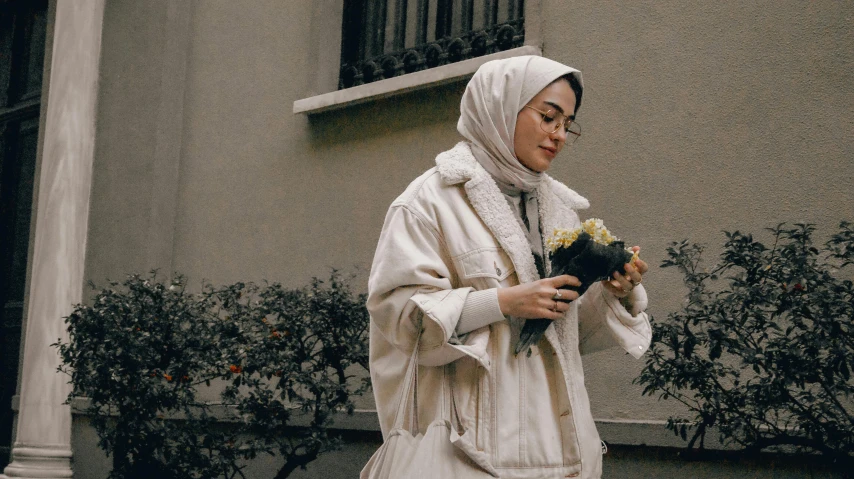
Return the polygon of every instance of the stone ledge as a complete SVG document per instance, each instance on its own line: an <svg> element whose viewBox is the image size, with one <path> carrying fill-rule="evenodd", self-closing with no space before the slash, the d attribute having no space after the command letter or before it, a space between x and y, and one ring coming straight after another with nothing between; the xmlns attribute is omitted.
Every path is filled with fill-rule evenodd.
<svg viewBox="0 0 854 479"><path fill-rule="evenodd" d="M484 63L493 60L525 55L541 55L542 51L538 46L526 45L521 47L421 71L345 89L297 100L293 103L293 113L314 114L343 108L354 105L418 90L429 88L453 82L472 74Z"/></svg>
<svg viewBox="0 0 854 479"><path fill-rule="evenodd" d="M654 446L658 447L679 448L685 447L686 443L670 431L665 428L666 421L658 420L598 419L595 422L602 440L609 444L622 445ZM368 410L358 409L351 415L344 412L337 413L334 417L334 429L360 431L380 431L376 410ZM212 414L223 422L230 421L233 416L229 411L234 407L220 404L212 404ZM714 431L707 435L705 447L710 450L726 450L733 449L720 443ZM71 403L73 414L83 415L90 402L88 398L75 398ZM297 427L308 426L311 419L310 415L295 411L290 424ZM173 419L180 419L182 415L174 415Z"/></svg>
<svg viewBox="0 0 854 479"><path fill-rule="evenodd" d="M601 439L608 444L664 447L671 448L683 448L687 446L687 442L683 440L665 427L667 421L659 420L632 420L610 419L596 419L595 423ZM717 435L713 430L706 435L705 448L711 450L729 450L734 448L721 444Z"/></svg>

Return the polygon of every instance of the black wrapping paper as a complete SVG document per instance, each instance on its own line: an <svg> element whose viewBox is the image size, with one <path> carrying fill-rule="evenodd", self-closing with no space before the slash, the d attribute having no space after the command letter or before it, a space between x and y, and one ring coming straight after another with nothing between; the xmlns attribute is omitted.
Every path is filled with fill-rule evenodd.
<svg viewBox="0 0 854 479"><path fill-rule="evenodd" d="M586 232L582 231L571 245L567 247L559 247L548 256L552 267L551 276L569 275L577 277L582 286L567 288L577 291L581 296L594 282L612 278L614 272L624 273L624 265L632 261L633 253L625 249L625 243L621 241L614 241L607 245L598 243ZM538 342L552 321L548 319L531 319L526 321L521 332L520 339L515 348L515 354L528 349L527 355L531 355L530 346Z"/></svg>

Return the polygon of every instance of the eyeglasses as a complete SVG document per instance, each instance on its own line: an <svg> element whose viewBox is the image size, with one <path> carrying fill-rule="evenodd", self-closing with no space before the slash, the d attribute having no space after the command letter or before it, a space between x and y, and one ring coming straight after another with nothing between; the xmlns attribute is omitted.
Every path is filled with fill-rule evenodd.
<svg viewBox="0 0 854 479"><path fill-rule="evenodd" d="M561 113L553 110L542 111L527 104L525 107L533 110L542 115L540 126L543 131L550 134L557 132L562 126L565 130L567 134L565 143L570 146L581 134L581 130L578 123L570 119Z"/></svg>

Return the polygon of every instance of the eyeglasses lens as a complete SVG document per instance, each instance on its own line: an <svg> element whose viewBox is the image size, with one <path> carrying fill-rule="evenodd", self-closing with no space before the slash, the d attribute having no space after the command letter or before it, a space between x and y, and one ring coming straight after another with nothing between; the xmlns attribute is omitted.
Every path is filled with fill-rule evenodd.
<svg viewBox="0 0 854 479"><path fill-rule="evenodd" d="M542 118L540 126L543 131L547 133L555 133L559 128L563 126L564 122L564 116L552 110L548 110L544 113L540 112L542 114Z"/></svg>
<svg viewBox="0 0 854 479"><path fill-rule="evenodd" d="M549 110L543 114L542 120L540 125L542 130L548 133L555 133L560 128L565 128L567 135L566 143L570 144L576 140L581 134L580 126L575 122L570 120L563 115L552 110Z"/></svg>

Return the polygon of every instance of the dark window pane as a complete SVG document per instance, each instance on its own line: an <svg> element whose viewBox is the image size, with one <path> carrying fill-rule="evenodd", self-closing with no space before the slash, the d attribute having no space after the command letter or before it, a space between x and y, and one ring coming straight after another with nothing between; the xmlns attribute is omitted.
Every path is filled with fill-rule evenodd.
<svg viewBox="0 0 854 479"><path fill-rule="evenodd" d="M23 301L26 272L33 191L38 133L38 118L34 118L21 123L18 137L16 154L18 162L16 184L12 186L16 191L11 210L12 218L9 218L11 228L10 247L9 255L10 263L8 278L7 301Z"/></svg>
<svg viewBox="0 0 854 479"><path fill-rule="evenodd" d="M387 4L388 9L387 14L385 52L394 52L404 48L406 31L407 13L407 0L389 0Z"/></svg>
<svg viewBox="0 0 854 479"><path fill-rule="evenodd" d="M355 63L363 56L362 41L362 27L365 5L365 0L352 0L344 2L342 34L341 61L342 64Z"/></svg>
<svg viewBox="0 0 854 479"><path fill-rule="evenodd" d="M428 19L429 8L428 7L428 0L417 0L418 4L418 13L416 37L416 44L420 45L426 43L427 39Z"/></svg>
<svg viewBox="0 0 854 479"><path fill-rule="evenodd" d="M524 0L509 0L510 5L509 6L509 19L517 19L523 17L524 13Z"/></svg>
<svg viewBox="0 0 854 479"><path fill-rule="evenodd" d="M384 54L384 48L386 17L386 9L385 0L366 0L367 4L362 21L366 35L364 39L364 55L366 59Z"/></svg>
<svg viewBox="0 0 854 479"><path fill-rule="evenodd" d="M485 0L485 18L484 22L487 27L495 25L497 23L498 7L498 0Z"/></svg>
<svg viewBox="0 0 854 479"><path fill-rule="evenodd" d="M35 11L26 40L27 50L26 64L22 67L21 76L22 80L21 97L27 99L40 95L42 80L47 21L47 17L46 12L40 11Z"/></svg>
<svg viewBox="0 0 854 479"><path fill-rule="evenodd" d="M25 101L39 96L41 88L44 56L47 19L46 2L31 2L29 3L19 3L18 7L14 9L14 18L12 36L12 48L13 54L10 60L11 68L9 83L9 105L19 101Z"/></svg>
<svg viewBox="0 0 854 479"><path fill-rule="evenodd" d="M11 398L16 393L23 312L23 301L26 275L39 119L39 105L45 49L47 17L47 0L0 0L0 471L7 465L11 448L12 422Z"/></svg>
<svg viewBox="0 0 854 479"><path fill-rule="evenodd" d="M342 47L339 88L346 88L509 49L521 46L524 42L523 0L345 0L342 30Z"/></svg>
<svg viewBox="0 0 854 479"><path fill-rule="evenodd" d="M12 62L11 60L12 52L12 38L14 15L6 9L0 6L0 108L7 106Z"/></svg>
<svg viewBox="0 0 854 479"><path fill-rule="evenodd" d="M11 447L11 441L13 418L13 414L11 406L11 400L16 391L21 335L21 328L20 323L5 324L0 320L0 379L0 429L0 471L8 464ZM7 304L5 308L0 308L0 317L22 317L22 306Z"/></svg>
<svg viewBox="0 0 854 479"><path fill-rule="evenodd" d="M435 37L439 39L450 36L452 27L453 13L453 0L438 0L436 26L436 32Z"/></svg>

